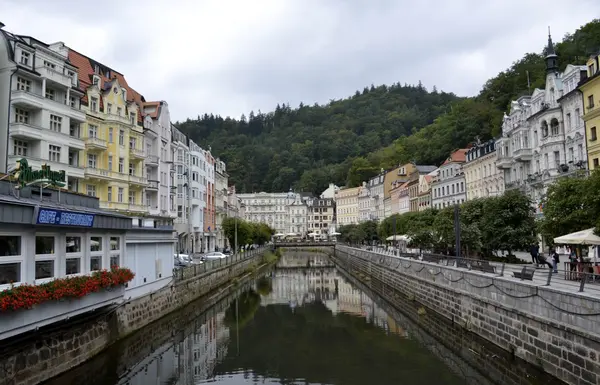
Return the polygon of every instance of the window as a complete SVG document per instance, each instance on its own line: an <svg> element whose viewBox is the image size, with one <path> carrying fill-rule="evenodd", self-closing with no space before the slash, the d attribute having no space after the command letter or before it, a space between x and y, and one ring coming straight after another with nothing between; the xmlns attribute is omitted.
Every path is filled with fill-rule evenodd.
<svg viewBox="0 0 600 385"><path fill-rule="evenodd" d="M570 131L572 126L571 117L571 113L567 113L566 115L565 122L567 131Z"/></svg>
<svg viewBox="0 0 600 385"><path fill-rule="evenodd" d="M560 159L560 153L559 151L555 151L554 154L555 168L559 168L560 164L561 164Z"/></svg>
<svg viewBox="0 0 600 385"><path fill-rule="evenodd" d="M43 64L44 64L45 67L51 69L55 69L56 67L56 65L48 61L44 60Z"/></svg>
<svg viewBox="0 0 600 385"><path fill-rule="evenodd" d="M88 127L88 137L91 138L97 138L98 131L98 127L94 125L89 124Z"/></svg>
<svg viewBox="0 0 600 385"><path fill-rule="evenodd" d="M77 105L76 98L71 96L69 99L69 104L71 108L77 108Z"/></svg>
<svg viewBox="0 0 600 385"><path fill-rule="evenodd" d="M122 116L122 109L121 107L117 107L117 114L118 116Z"/></svg>
<svg viewBox="0 0 600 385"><path fill-rule="evenodd" d="M36 236L35 251L35 280L51 278L55 276L55 261L56 257L55 250L55 242L56 240L54 236L38 235Z"/></svg>
<svg viewBox="0 0 600 385"><path fill-rule="evenodd" d="M592 109L594 106L594 100L593 95L589 95L588 98L588 109Z"/></svg>
<svg viewBox="0 0 600 385"><path fill-rule="evenodd" d="M568 149L569 155L569 161L574 162L574 151L573 147L571 147Z"/></svg>
<svg viewBox="0 0 600 385"><path fill-rule="evenodd" d="M22 261L21 250L21 237L17 235L0 235L0 285L5 285L22 281L21 280L21 265Z"/></svg>
<svg viewBox="0 0 600 385"><path fill-rule="evenodd" d="M21 51L20 65L21 64L26 66L30 66L29 61L30 63L30 56L31 56L29 52Z"/></svg>
<svg viewBox="0 0 600 385"><path fill-rule="evenodd" d="M125 135L124 130L119 130L119 144L120 146L124 146L125 139Z"/></svg>
<svg viewBox="0 0 600 385"><path fill-rule="evenodd" d="M112 202L112 186L108 186L107 189L107 200L108 202Z"/></svg>
<svg viewBox="0 0 600 385"><path fill-rule="evenodd" d="M98 98L96 97L92 97L91 100L90 106L92 111L95 112L99 111L98 110Z"/></svg>
<svg viewBox="0 0 600 385"><path fill-rule="evenodd" d="M97 164L97 155L95 154L88 154L88 167L91 168L96 168Z"/></svg>
<svg viewBox="0 0 600 385"><path fill-rule="evenodd" d="M31 81L27 79L21 78L23 77L18 77L17 80L17 90L22 91L30 92L31 90Z"/></svg>
<svg viewBox="0 0 600 385"><path fill-rule="evenodd" d="M183 207L180 205L178 205L177 208L177 216L180 218L182 218L183 214Z"/></svg>
<svg viewBox="0 0 600 385"><path fill-rule="evenodd" d="M57 132L61 132L62 122L62 117L50 114L50 130Z"/></svg>
<svg viewBox="0 0 600 385"><path fill-rule="evenodd" d="M80 127L78 124L72 123L71 122L69 129L69 135L76 138L80 138Z"/></svg>
<svg viewBox="0 0 600 385"><path fill-rule="evenodd" d="M579 144L578 147L578 160L583 160L583 148L582 144Z"/></svg>
<svg viewBox="0 0 600 385"><path fill-rule="evenodd" d="M118 172L120 173L124 173L124 158L119 158Z"/></svg>
<svg viewBox="0 0 600 385"><path fill-rule="evenodd" d="M130 122L133 126L136 122L136 114L133 112L131 112L130 115Z"/></svg>
<svg viewBox="0 0 600 385"><path fill-rule="evenodd" d="M107 103L107 114L111 114L112 112L112 105L111 103Z"/></svg>
<svg viewBox="0 0 600 385"><path fill-rule="evenodd" d="M120 266L121 244L121 238L119 237L110 237L110 266L111 268Z"/></svg>
<svg viewBox="0 0 600 385"><path fill-rule="evenodd" d="M129 144L130 149L135 149L136 147L136 138L134 137L130 137Z"/></svg>
<svg viewBox="0 0 600 385"><path fill-rule="evenodd" d="M90 236L90 271L97 271L102 269L103 250L102 243L102 237L98 236Z"/></svg>
<svg viewBox="0 0 600 385"><path fill-rule="evenodd" d="M13 155L24 156L28 156L28 143L20 140L14 140L13 147Z"/></svg>
<svg viewBox="0 0 600 385"><path fill-rule="evenodd" d="M18 123L28 124L29 122L29 111L18 108L15 108L15 121Z"/></svg>
<svg viewBox="0 0 600 385"><path fill-rule="evenodd" d="M113 143L113 129L111 126L109 129L109 143Z"/></svg>
<svg viewBox="0 0 600 385"><path fill-rule="evenodd" d="M97 186L88 184L86 185L87 191L87 195L92 197L96 197L96 187Z"/></svg>
<svg viewBox="0 0 600 385"><path fill-rule="evenodd" d="M119 187L118 190L118 202L121 203L123 202L123 198L124 190L122 187Z"/></svg>
<svg viewBox="0 0 600 385"><path fill-rule="evenodd" d="M93 85L100 86L100 78L98 76L94 76L93 79Z"/></svg>
<svg viewBox="0 0 600 385"><path fill-rule="evenodd" d="M596 127L591 127L590 130L590 140L593 141L597 140L597 132Z"/></svg>
<svg viewBox="0 0 600 385"><path fill-rule="evenodd" d="M135 166L131 161L129 164L129 175L135 175Z"/></svg>
<svg viewBox="0 0 600 385"><path fill-rule="evenodd" d="M135 193L134 191L130 191L129 194L129 203L132 204L136 204Z"/></svg>
<svg viewBox="0 0 600 385"><path fill-rule="evenodd" d="M77 274L81 273L81 265L82 249L81 236L72 236L66 235L66 247L65 254L66 252L65 274L68 275Z"/></svg>
<svg viewBox="0 0 600 385"><path fill-rule="evenodd" d="M45 98L49 99L50 100L55 100L55 92L54 90L50 88L46 88L45 93Z"/></svg>
<svg viewBox="0 0 600 385"><path fill-rule="evenodd" d="M54 162L60 162L60 158L61 148L60 146L53 145L49 145L49 161Z"/></svg>
<svg viewBox="0 0 600 385"><path fill-rule="evenodd" d="M113 167L113 157L114 156L110 155L108 157L108 170L112 171Z"/></svg>

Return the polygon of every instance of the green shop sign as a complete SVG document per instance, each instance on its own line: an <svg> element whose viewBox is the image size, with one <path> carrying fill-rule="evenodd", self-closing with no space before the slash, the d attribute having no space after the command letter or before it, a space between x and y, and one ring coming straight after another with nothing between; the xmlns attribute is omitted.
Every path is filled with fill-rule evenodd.
<svg viewBox="0 0 600 385"><path fill-rule="evenodd" d="M46 164L42 165L40 170L33 170L24 157L16 162L19 166L16 176L18 183L23 187L32 184L48 184L54 187L64 187L66 184L66 176L65 171L53 171L50 166Z"/></svg>

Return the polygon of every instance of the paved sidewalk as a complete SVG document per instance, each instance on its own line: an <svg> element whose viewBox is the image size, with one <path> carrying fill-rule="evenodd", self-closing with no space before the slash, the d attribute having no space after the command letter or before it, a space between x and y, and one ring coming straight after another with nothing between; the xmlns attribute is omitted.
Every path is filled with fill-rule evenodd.
<svg viewBox="0 0 600 385"><path fill-rule="evenodd" d="M535 267L532 263L524 264L510 264L506 263L503 278L505 279L529 283L538 286L548 287L553 289L576 294L591 298L600 299L600 277L596 278L596 282L588 281L585 283L583 292L580 291L581 280L569 280L565 279L565 270L559 270L557 274L553 274L549 286L547 286L548 274L549 269L548 266L536 268L532 281L524 280L514 277L514 272L521 272L524 267ZM390 252L383 250L373 248L372 252L384 255L398 258ZM499 277L502 266L502 262L490 262L491 265L496 267L496 277ZM472 270L478 273L493 276L493 274ZM527 261L522 255L517 255L518 258Z"/></svg>

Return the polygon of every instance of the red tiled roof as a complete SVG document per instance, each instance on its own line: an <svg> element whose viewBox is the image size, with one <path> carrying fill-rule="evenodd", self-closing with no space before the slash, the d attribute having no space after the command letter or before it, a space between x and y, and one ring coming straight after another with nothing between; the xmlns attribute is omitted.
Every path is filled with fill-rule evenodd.
<svg viewBox="0 0 600 385"><path fill-rule="evenodd" d="M80 53L69 48L68 58L71 64L78 68L78 76L80 84L80 88L85 92L92 84L93 75L99 76L102 80L102 84L109 83L115 78L118 80L119 85L127 90L127 101L136 103L140 111L138 114L138 122L143 122L143 113L141 107L145 101L144 97L132 88L130 87L122 74L112 69L110 71L112 78L107 78L104 73L96 74L90 58ZM87 104L87 96L85 93L82 101ZM103 101L101 97L100 103L103 107Z"/></svg>
<svg viewBox="0 0 600 385"><path fill-rule="evenodd" d="M459 149L451 154L451 155L443 164L443 165L448 164L454 162L458 163L462 163L466 161L466 153L469 149Z"/></svg>
<svg viewBox="0 0 600 385"><path fill-rule="evenodd" d="M432 178L432 176L430 175L425 175L424 177L425 179L428 183L431 182Z"/></svg>
<svg viewBox="0 0 600 385"><path fill-rule="evenodd" d="M158 117L160 109L160 107L162 104L162 102L146 102L142 104L142 106L143 108L148 107L155 107L155 110L152 112L145 114L151 117L152 119L156 119Z"/></svg>

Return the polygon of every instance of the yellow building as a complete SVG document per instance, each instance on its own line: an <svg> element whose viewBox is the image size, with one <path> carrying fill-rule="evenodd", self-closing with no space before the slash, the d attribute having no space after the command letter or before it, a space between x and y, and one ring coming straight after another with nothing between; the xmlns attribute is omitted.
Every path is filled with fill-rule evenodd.
<svg viewBox="0 0 600 385"><path fill-rule="evenodd" d="M579 88L583 95L584 112L583 119L585 123L587 146L587 157L589 170L593 170L600 167L600 140L598 140L598 132L600 129L600 52L589 59L587 63L587 77L580 82Z"/></svg>
<svg viewBox="0 0 600 385"><path fill-rule="evenodd" d="M342 188L335 192L336 214L337 224L340 226L353 224L357 224L359 222L358 201L358 197L362 188L363 187L355 187L353 188Z"/></svg>
<svg viewBox="0 0 600 385"><path fill-rule="evenodd" d="M82 108L86 113L86 121L80 128L81 135L85 142L85 147L83 159L85 169L84 178L78 186L79 192L98 197L102 208L120 211L135 215L146 215L149 209L145 203L145 189L148 184L145 167L145 151L143 122L139 106L143 101L142 96L128 86L123 75L75 51L69 50L69 59L72 64L78 67L79 87L85 94L81 102Z"/></svg>

